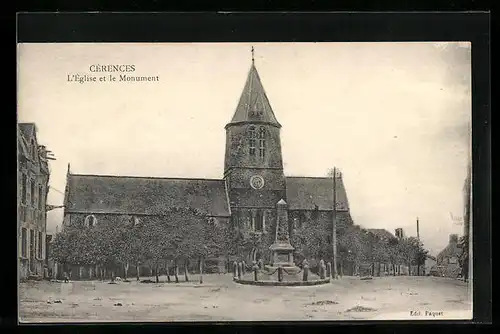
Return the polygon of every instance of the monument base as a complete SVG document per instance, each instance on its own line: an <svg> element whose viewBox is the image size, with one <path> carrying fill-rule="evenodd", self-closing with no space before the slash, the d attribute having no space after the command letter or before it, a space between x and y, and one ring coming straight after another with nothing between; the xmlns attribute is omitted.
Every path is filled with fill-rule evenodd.
<svg viewBox="0 0 500 334"><path fill-rule="evenodd" d="M281 264L277 263L279 264L267 265L263 268L269 272L274 272L278 267L282 267L288 274L293 275L294 275L300 272L301 270L302 269L294 265L291 265L288 263Z"/></svg>

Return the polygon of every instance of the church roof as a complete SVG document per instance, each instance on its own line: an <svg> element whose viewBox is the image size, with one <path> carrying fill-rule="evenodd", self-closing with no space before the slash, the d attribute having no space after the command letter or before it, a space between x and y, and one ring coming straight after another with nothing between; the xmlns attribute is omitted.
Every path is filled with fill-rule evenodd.
<svg viewBox="0 0 500 334"><path fill-rule="evenodd" d="M210 216L230 216L229 203L224 180L210 179L155 178L147 177L114 176L94 175L81 175L69 174L67 178L66 212L132 214L144 214L149 215L160 214L170 208L188 207L197 209Z"/></svg>
<svg viewBox="0 0 500 334"><path fill-rule="evenodd" d="M286 194L289 210L314 210L317 205L319 210L333 210L333 179L329 177L286 177ZM336 181L336 207L337 211L349 211L349 206L346 191L342 179L338 177Z"/></svg>
<svg viewBox="0 0 500 334"><path fill-rule="evenodd" d="M281 127L274 114L269 101L265 92L259 75L253 62L248 74L246 82L237 107L230 124L245 122L265 122L276 126Z"/></svg>
<svg viewBox="0 0 500 334"><path fill-rule="evenodd" d="M368 232L370 232L380 239L382 240L386 240L395 239L396 237L390 232L384 229L367 229Z"/></svg>

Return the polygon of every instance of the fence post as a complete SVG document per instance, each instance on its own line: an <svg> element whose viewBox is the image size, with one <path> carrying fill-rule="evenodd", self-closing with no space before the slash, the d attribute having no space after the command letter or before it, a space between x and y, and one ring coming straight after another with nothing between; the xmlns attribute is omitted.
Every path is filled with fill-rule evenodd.
<svg viewBox="0 0 500 334"><path fill-rule="evenodd" d="M237 272L238 270L237 263L235 260L233 263L233 278L235 278L236 280L237 276Z"/></svg>
<svg viewBox="0 0 500 334"><path fill-rule="evenodd" d="M254 281L258 281L258 270L259 268L257 264L255 262L252 268L254 273Z"/></svg>
<svg viewBox="0 0 500 334"><path fill-rule="evenodd" d="M329 262L327 263L326 272L326 277L330 277L332 272L332 266L331 262Z"/></svg>
<svg viewBox="0 0 500 334"><path fill-rule="evenodd" d="M283 278L283 269L280 265L278 268L278 281L281 282L282 282Z"/></svg>
<svg viewBox="0 0 500 334"><path fill-rule="evenodd" d="M307 264L303 266L303 280L305 283L308 279L308 275L309 267Z"/></svg>
<svg viewBox="0 0 500 334"><path fill-rule="evenodd" d="M245 261L242 261L242 275L245 275L246 273L246 265Z"/></svg>
<svg viewBox="0 0 500 334"><path fill-rule="evenodd" d="M241 279L242 273L242 262L239 262L238 265L238 270L237 275L238 273L238 279Z"/></svg>

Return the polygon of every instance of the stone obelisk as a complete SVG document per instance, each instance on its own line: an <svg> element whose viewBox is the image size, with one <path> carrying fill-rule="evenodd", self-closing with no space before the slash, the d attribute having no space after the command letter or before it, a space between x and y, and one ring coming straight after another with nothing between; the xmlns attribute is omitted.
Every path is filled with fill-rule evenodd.
<svg viewBox="0 0 500 334"><path fill-rule="evenodd" d="M294 248L290 242L287 208L287 204L282 198L277 204L277 219L275 241L269 248L272 253L272 265L270 269L281 266L289 271L301 270L295 266L293 259L293 254Z"/></svg>

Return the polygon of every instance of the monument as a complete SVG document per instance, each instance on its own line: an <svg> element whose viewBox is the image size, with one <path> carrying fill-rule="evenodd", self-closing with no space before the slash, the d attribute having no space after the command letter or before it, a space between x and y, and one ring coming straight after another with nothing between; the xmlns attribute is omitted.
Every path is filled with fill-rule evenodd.
<svg viewBox="0 0 500 334"><path fill-rule="evenodd" d="M282 198L277 204L277 217L275 241L269 248L272 253L271 262L273 263L265 268L269 271L274 271L275 268L282 267L289 273L297 273L301 270L294 264L293 255L294 248L290 242L287 208L287 204Z"/></svg>
<svg viewBox="0 0 500 334"><path fill-rule="evenodd" d="M277 215L275 241L269 248L271 255L271 265L265 265L263 269L254 261L252 272L247 274L242 277L234 277L235 283L263 286L308 286L312 285L325 284L330 282L330 277L325 277L321 278L315 274L309 272L308 260L304 260L302 269L295 265L293 255L295 248L291 245L289 232L287 203L282 199L277 204Z"/></svg>

